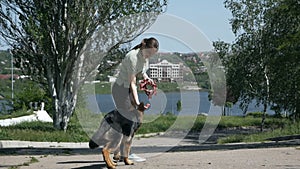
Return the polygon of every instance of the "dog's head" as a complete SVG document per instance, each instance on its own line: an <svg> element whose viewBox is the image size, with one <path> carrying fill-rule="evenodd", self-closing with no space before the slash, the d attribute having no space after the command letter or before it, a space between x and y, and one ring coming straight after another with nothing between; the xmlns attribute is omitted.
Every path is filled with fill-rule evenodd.
<svg viewBox="0 0 300 169"><path fill-rule="evenodd" d="M145 102L142 102L138 105L137 110L139 111L143 113L144 113L144 111L150 107L150 104L149 103L145 104L143 103Z"/></svg>
<svg viewBox="0 0 300 169"><path fill-rule="evenodd" d="M141 124L142 122L142 120L144 115L144 111L150 107L150 104L149 103L145 104L143 103L145 102L142 102L137 106L136 111L138 114L138 119L140 120L138 120Z"/></svg>
<svg viewBox="0 0 300 169"><path fill-rule="evenodd" d="M142 101L138 106L136 110L137 114L138 114L137 119L137 123L136 123L137 125L134 130L135 130L135 132L139 129L143 122L144 111L150 107L150 104L146 104L146 106Z"/></svg>

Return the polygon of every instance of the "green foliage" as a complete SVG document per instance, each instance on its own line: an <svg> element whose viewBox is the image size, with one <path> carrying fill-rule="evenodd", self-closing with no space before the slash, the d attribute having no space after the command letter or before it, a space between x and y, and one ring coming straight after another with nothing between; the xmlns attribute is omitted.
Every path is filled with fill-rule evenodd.
<svg viewBox="0 0 300 169"><path fill-rule="evenodd" d="M163 82L159 82L161 83L157 83L157 88L163 91L164 92L168 92L179 91L179 87L177 83L171 83Z"/></svg>
<svg viewBox="0 0 300 169"><path fill-rule="evenodd" d="M45 108L48 112L52 112L52 104L51 100L43 87L39 84L30 80L26 79L17 79L15 80L14 81L14 86L13 95L14 93L13 106L14 110L16 111L24 109L25 110L29 110L30 108L30 102L34 103L35 102L39 103L44 102L45 104ZM11 87L11 80L2 80L0 84L0 93L2 93L5 99L8 103L12 103L11 96L12 92Z"/></svg>
<svg viewBox="0 0 300 169"><path fill-rule="evenodd" d="M164 114L167 116L174 116L174 113L173 113L169 111Z"/></svg>
<svg viewBox="0 0 300 169"><path fill-rule="evenodd" d="M126 0L125 1L113 0L107 1L97 0L81 1L83 0L63 1L56 1L50 0L36 1L1 0L0 13L0 35L10 46L16 63L16 67L20 68L24 74L32 76L31 78L46 86L47 91L52 98L58 104L51 104L54 111L54 125L63 130L67 129L68 120L73 114L78 92L84 81L92 79L95 71L104 57L108 56L107 54L121 45L131 41L147 29L155 20L160 13L164 12L167 2L166 0L147 0L147 2ZM109 56L114 61L114 57Z"/></svg>
<svg viewBox="0 0 300 169"><path fill-rule="evenodd" d="M32 81L26 80L19 80L17 81L16 82L16 88L19 89L15 92L14 105L14 109L17 110L23 109L27 110L30 109L30 102L34 103L35 102L39 103L40 104L41 102L45 102L46 108L46 110L50 108L52 105L50 98L47 95L46 91L42 88L36 83Z"/></svg>
<svg viewBox="0 0 300 169"><path fill-rule="evenodd" d="M263 112L251 112L245 115L248 116L253 116L251 117L259 118L263 116L264 114ZM267 114L264 115L269 116L268 114Z"/></svg>
<svg viewBox="0 0 300 169"><path fill-rule="evenodd" d="M239 99L241 100L241 107L246 109L249 103L254 99L263 104L276 105L278 111L285 111L290 112L294 119L300 119L299 83L300 79L299 65L300 65L299 53L300 31L299 4L297 0L288 0L256 1L248 0L244 1L234 0L224 0L225 7L230 10L233 16L230 21L231 26L236 38L233 44L228 44L222 41L214 43L216 51L222 60L223 65L225 65L228 93L227 99L230 98L233 103Z"/></svg>
<svg viewBox="0 0 300 169"><path fill-rule="evenodd" d="M204 73L199 73L194 75L199 87L203 88L204 89L210 89L210 84L209 77L207 72L202 72Z"/></svg>
<svg viewBox="0 0 300 169"><path fill-rule="evenodd" d="M130 50L129 46L125 46L119 49L117 45L116 47L112 48L108 53L103 59L98 69L98 74L96 78L102 81L108 81L108 76L112 76L116 74L115 73L113 70L120 64L122 60L125 56L128 51Z"/></svg>
<svg viewBox="0 0 300 169"><path fill-rule="evenodd" d="M178 112L182 110L182 105L181 100L177 100L179 101L176 103L176 108Z"/></svg>
<svg viewBox="0 0 300 169"><path fill-rule="evenodd" d="M11 74L11 70L8 68L11 68L11 57L8 51L1 51L0 49L0 74Z"/></svg>
<svg viewBox="0 0 300 169"><path fill-rule="evenodd" d="M95 87L95 93L100 94L111 94L111 85L112 85L111 83L107 83L103 82L104 83L96 83L94 87Z"/></svg>
<svg viewBox="0 0 300 169"><path fill-rule="evenodd" d="M0 94L4 96L4 98L11 98L11 91L12 93L11 86L11 80L1 80L0 87Z"/></svg>

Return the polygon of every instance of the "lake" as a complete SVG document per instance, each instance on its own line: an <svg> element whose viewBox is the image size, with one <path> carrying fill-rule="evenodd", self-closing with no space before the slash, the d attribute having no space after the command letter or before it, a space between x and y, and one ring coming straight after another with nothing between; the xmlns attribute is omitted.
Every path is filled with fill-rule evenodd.
<svg viewBox="0 0 300 169"><path fill-rule="evenodd" d="M183 91L181 92L169 92L167 93L159 92L151 98L153 99L148 100L146 95L143 93L139 93L140 101L147 102L151 102L151 109L147 110L147 114L154 114L171 112L177 115L180 114L186 115L191 114L207 113L211 114L215 110L213 105L211 103L208 98L208 92L188 91ZM94 95L88 95L87 97L88 109L92 111L97 113L102 112L108 112L114 109L114 105L112 97L110 94L98 94ZM234 116L243 116L243 111L239 107L239 102L227 110L226 114ZM247 112L255 112L264 110L262 106L256 106L255 101L253 101L249 106ZM177 112L177 102L180 100L182 104L182 110ZM270 114L274 114L274 112L268 108L267 113ZM216 111L220 111L217 108ZM215 113L218 114L218 112Z"/></svg>

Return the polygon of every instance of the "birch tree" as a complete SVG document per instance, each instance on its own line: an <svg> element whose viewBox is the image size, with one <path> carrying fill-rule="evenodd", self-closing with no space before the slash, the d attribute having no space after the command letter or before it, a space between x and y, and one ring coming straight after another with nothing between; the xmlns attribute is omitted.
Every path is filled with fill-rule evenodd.
<svg viewBox="0 0 300 169"><path fill-rule="evenodd" d="M156 19L159 14L164 11L167 4L166 0L147 0L145 1L135 0L44 0L1 0L0 7L0 34L3 41L10 46L18 67L22 69L24 73L31 75L32 79L45 84L53 100L54 118L54 127L62 130L66 130L69 119L73 113L76 105L78 92L83 83L94 75L102 60L107 54L111 50L122 44L130 41L145 31Z"/></svg>
<svg viewBox="0 0 300 169"><path fill-rule="evenodd" d="M288 112L292 119L299 121L300 119L300 90L299 86L300 78L300 49L299 51L300 43L300 4L299 0L278 0L276 4L266 13L266 27L264 37L270 39L267 43L269 52L273 59L269 61L270 72L272 72L270 80L271 87L269 92L272 93L269 98L276 104L276 108L280 111L284 111Z"/></svg>
<svg viewBox="0 0 300 169"><path fill-rule="evenodd" d="M275 108L279 111L287 111L294 115L294 119L300 119L299 102L299 56L299 45L300 19L299 10L300 4L298 0L247 0L243 1L233 0L225 0L224 4L232 13L232 18L230 22L232 26L232 30L236 37L234 43L230 45L230 49L225 58L227 81L235 98L239 98L245 110L250 102L254 99L259 103L263 105L262 127L264 124L265 114L268 106ZM221 47L221 51L227 51L225 47ZM219 41L219 47L223 43Z"/></svg>

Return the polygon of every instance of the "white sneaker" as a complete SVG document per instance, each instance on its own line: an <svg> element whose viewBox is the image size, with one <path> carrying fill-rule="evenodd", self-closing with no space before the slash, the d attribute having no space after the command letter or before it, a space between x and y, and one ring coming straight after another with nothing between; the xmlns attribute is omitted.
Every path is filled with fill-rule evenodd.
<svg viewBox="0 0 300 169"><path fill-rule="evenodd" d="M138 162L142 162L146 161L146 159L138 156L135 154L130 154L128 158L133 161Z"/></svg>

